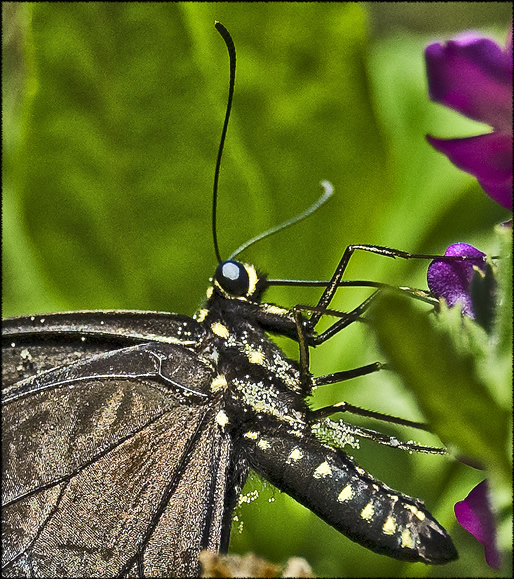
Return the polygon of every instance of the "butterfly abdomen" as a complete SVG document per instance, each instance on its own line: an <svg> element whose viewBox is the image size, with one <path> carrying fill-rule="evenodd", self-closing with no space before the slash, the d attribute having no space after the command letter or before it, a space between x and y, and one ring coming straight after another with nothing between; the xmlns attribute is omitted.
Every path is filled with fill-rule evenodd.
<svg viewBox="0 0 514 579"><path fill-rule="evenodd" d="M311 436L265 429L247 437L249 459L253 468L276 486L291 496L348 537L374 551L408 561L420 561L433 564L447 563L457 557L456 551L447 533L431 516L420 501L397 492L375 479L351 460L344 452L327 447Z"/></svg>

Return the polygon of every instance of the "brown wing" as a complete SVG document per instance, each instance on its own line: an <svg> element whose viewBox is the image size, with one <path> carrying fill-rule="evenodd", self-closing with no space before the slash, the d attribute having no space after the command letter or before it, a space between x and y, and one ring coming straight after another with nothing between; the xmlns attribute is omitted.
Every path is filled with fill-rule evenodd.
<svg viewBox="0 0 514 579"><path fill-rule="evenodd" d="M203 548L218 549L228 538L236 474L232 470L231 443L216 424L217 404L201 392L208 392L213 372L185 347L166 344L141 345L102 353L99 343L77 361L72 347L59 349L53 341L51 346L61 354L55 359L64 365L42 373L45 345L38 344L39 350L9 343L10 380L16 373L13 350L17 349L23 377L31 373L26 356L32 356L34 375L9 386L3 407L3 492L2 563L4 576L119 576L194 575L198 573L198 554ZM191 395L191 388L202 396Z"/></svg>

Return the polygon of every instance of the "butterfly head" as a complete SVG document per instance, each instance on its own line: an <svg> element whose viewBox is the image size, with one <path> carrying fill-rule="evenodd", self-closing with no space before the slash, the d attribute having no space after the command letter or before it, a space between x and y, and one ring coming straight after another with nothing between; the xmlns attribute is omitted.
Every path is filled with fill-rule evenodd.
<svg viewBox="0 0 514 579"><path fill-rule="evenodd" d="M215 291L225 298L230 299L236 299L244 301L259 302L262 292L267 286L265 276L257 271L254 266L233 260L228 260L219 263L213 279L213 286Z"/></svg>

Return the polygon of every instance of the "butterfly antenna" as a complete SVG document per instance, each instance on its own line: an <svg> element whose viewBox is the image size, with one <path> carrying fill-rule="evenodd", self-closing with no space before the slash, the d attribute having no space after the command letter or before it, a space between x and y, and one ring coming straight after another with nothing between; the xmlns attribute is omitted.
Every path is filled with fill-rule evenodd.
<svg viewBox="0 0 514 579"><path fill-rule="evenodd" d="M225 42L229 54L230 66L229 92L225 117L219 146L217 160L215 169L213 191L212 220L213 243L217 261L219 264L222 260L219 249L217 235L217 197L218 183L222 156L232 104L235 84L236 58L236 53L234 43L228 31L219 21L215 21L215 27L222 37Z"/></svg>
<svg viewBox="0 0 514 579"><path fill-rule="evenodd" d="M228 259L232 259L244 250L255 243L303 220L319 209L333 195L334 189L332 184L328 180L323 180L320 184L324 191L320 197L307 209L303 212L286 221L263 232L252 238L240 246L237 250L232 253Z"/></svg>

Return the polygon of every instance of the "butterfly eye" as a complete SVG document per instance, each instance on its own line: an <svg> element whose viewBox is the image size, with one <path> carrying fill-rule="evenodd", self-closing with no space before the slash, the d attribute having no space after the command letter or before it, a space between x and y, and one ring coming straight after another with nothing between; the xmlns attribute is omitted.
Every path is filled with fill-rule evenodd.
<svg viewBox="0 0 514 579"><path fill-rule="evenodd" d="M221 262L218 266L215 273L215 279L224 291L235 297L246 295L249 289L249 277L245 267L242 264L232 260Z"/></svg>

